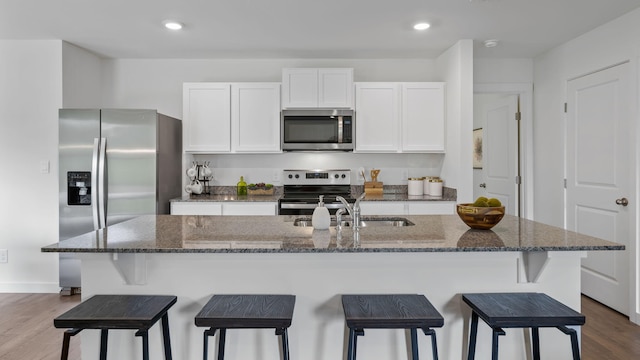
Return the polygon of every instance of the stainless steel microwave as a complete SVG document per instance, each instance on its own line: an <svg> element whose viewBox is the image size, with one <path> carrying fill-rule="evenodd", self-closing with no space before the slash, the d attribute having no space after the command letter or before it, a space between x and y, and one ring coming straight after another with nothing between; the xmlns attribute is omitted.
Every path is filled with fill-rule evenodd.
<svg viewBox="0 0 640 360"><path fill-rule="evenodd" d="M353 151L354 147L354 132L355 118L353 110L343 110L320 109L316 110L282 110L281 139L283 151Z"/></svg>

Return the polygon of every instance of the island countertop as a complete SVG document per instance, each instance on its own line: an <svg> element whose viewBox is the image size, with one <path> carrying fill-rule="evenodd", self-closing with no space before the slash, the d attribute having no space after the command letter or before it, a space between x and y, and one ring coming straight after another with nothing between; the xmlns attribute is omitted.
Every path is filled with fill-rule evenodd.
<svg viewBox="0 0 640 360"><path fill-rule="evenodd" d="M112 253L288 253L393 252L436 252L557 251L624 250L623 245L517 217L505 216L500 223L490 230L473 230L461 221L457 215L432 215L402 216L416 225L398 227L384 226L364 227L360 229L358 246L354 246L354 233L348 226L338 233L334 228L322 231L315 230L311 227L294 227L294 220L301 216L202 216L150 215L140 217L41 248L43 252ZM391 218L385 216L364 218Z"/></svg>

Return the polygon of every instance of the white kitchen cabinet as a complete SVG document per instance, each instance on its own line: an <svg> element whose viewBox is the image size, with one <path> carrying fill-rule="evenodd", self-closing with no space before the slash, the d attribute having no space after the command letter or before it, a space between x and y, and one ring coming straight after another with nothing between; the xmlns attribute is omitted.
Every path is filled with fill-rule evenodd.
<svg viewBox="0 0 640 360"><path fill-rule="evenodd" d="M228 83L183 83L183 116L184 148L185 152L202 153L222 153L231 151L231 125L230 90L232 86Z"/></svg>
<svg viewBox="0 0 640 360"><path fill-rule="evenodd" d="M368 83L356 83L356 152L437 152L445 152L445 102L444 83L438 82L403 83L387 82L378 82Z"/></svg>
<svg viewBox="0 0 640 360"><path fill-rule="evenodd" d="M402 152L445 152L445 108L444 83L440 82L428 82L424 83L401 83L402 110L401 114L402 130Z"/></svg>
<svg viewBox="0 0 640 360"><path fill-rule="evenodd" d="M185 83L183 89L183 107L184 151L194 153L251 153L280 152L280 83Z"/></svg>
<svg viewBox="0 0 640 360"><path fill-rule="evenodd" d="M353 68L285 68L282 72L282 109L297 108L353 108Z"/></svg>
<svg viewBox="0 0 640 360"><path fill-rule="evenodd" d="M273 216L277 214L277 202L213 202L207 201L197 202L177 201L171 203L171 215L223 215L227 216L236 215L269 215Z"/></svg>
<svg viewBox="0 0 640 360"><path fill-rule="evenodd" d="M231 148L233 152L281 152L280 133L280 83L232 83L231 88L231 132L232 144Z"/></svg>
<svg viewBox="0 0 640 360"><path fill-rule="evenodd" d="M445 201L361 201L360 205L362 215L419 215L450 215L455 213L455 202Z"/></svg>
<svg viewBox="0 0 640 360"><path fill-rule="evenodd" d="M244 216L251 215L271 215L273 216L277 214L277 202L227 202L223 204L223 208L222 215L228 216L235 215L240 215Z"/></svg>
<svg viewBox="0 0 640 360"><path fill-rule="evenodd" d="M222 203L218 202L171 202L171 215L222 215Z"/></svg>
<svg viewBox="0 0 640 360"><path fill-rule="evenodd" d="M379 83L373 82L371 83L356 83L355 87L356 97L356 115L355 130L356 138L355 151L360 152L398 152L400 149L399 143L400 119L399 100L400 88L398 83Z"/></svg>

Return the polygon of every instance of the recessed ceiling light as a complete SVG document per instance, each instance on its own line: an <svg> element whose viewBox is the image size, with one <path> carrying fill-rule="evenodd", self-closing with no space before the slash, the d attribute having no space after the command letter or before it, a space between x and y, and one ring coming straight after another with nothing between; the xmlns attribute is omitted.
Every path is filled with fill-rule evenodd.
<svg viewBox="0 0 640 360"><path fill-rule="evenodd" d="M430 24L426 23L418 23L414 25L414 29L417 30L425 30L429 28L430 26Z"/></svg>
<svg viewBox="0 0 640 360"><path fill-rule="evenodd" d="M484 41L484 46L488 48L495 47L499 44L499 40L495 39L492 39Z"/></svg>
<svg viewBox="0 0 640 360"><path fill-rule="evenodd" d="M174 30L179 30L183 28L183 24L179 22L173 21L166 21L165 20L164 25L167 29Z"/></svg>

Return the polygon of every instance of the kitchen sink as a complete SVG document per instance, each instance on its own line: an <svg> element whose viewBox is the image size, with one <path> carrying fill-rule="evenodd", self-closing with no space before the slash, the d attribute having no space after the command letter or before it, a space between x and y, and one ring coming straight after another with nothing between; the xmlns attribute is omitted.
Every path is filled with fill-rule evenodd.
<svg viewBox="0 0 640 360"><path fill-rule="evenodd" d="M414 223L405 218L397 217L373 218L366 217L362 217L360 221L360 227L398 227L411 226L415 225ZM312 222L311 218L296 218L293 223L294 226L303 227L312 227ZM350 220L343 220L341 223L342 227L352 227L354 223ZM335 219L332 219L330 226L334 228L337 224Z"/></svg>

